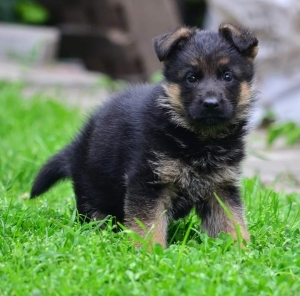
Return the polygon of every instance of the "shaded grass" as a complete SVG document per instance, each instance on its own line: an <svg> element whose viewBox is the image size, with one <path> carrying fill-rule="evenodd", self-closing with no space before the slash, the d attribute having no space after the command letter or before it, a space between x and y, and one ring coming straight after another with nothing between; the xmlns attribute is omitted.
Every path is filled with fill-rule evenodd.
<svg viewBox="0 0 300 296"><path fill-rule="evenodd" d="M40 198L35 200L27 199L33 177L42 163L51 155L69 141L83 121L83 117L78 110L65 108L60 104L35 98L26 101L21 99L20 86L0 83L0 260L0 295L299 295L300 287L300 231L299 194L279 194L269 189L263 188L257 178L243 181L242 191L247 208L247 216L252 243L244 250L240 251L229 236L221 233L218 239L213 239L198 230L199 220L192 213L188 218L172 223L169 230L169 248L163 251L159 245L155 246L153 253L147 252L146 246L136 251L127 232L113 232L111 222L104 230L100 230L101 222L80 225L77 221L72 189L69 182L60 184Z"/></svg>

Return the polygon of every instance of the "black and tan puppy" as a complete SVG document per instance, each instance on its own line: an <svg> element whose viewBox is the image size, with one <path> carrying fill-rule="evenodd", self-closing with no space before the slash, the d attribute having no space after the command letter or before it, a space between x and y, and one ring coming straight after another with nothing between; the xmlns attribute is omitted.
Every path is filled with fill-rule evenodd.
<svg viewBox="0 0 300 296"><path fill-rule="evenodd" d="M40 171L34 183L31 194L32 198L40 195L61 179L70 178L73 182L79 214L89 219L102 219L109 215L115 216L117 220L141 235L145 234L135 220L140 220L149 230L152 226L152 241L160 243L166 248L166 234L169 221L186 216L194 206L202 221L202 228L215 238L222 231L236 237L235 223L239 223L244 240L249 240L239 188L241 165L244 155L244 138L247 132L247 126L254 99L252 84L254 73L253 62L258 50L258 42L255 36L244 29L228 24L222 24L217 33L193 28L183 27L154 39L154 45L157 56L164 66L164 81L155 85L144 85L133 87L114 96L97 110L71 144L67 146L51 158ZM229 218L214 195L217 195L231 212L233 219Z"/></svg>

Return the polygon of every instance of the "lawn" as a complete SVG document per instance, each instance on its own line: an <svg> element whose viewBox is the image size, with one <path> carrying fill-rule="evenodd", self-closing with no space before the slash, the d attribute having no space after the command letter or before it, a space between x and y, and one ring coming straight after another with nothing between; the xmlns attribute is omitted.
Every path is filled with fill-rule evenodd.
<svg viewBox="0 0 300 296"><path fill-rule="evenodd" d="M80 225L77 220L73 195L70 182L60 184L43 196L34 200L28 200L31 183L38 169L47 158L68 142L83 122L84 117L77 109L69 109L53 101L37 97L26 100L22 99L19 85L0 83L0 295L199 295L300 295L300 194L280 194L262 186L257 178L243 180L242 192L247 208L247 218L252 242L244 249L240 249L229 236L221 233L218 239L209 238L197 228L200 222L192 213L187 219L171 224L169 231L169 247L163 251L158 244L150 254L145 246L136 251L130 238L130 233L112 231L112 227L109 223L105 230L100 230L101 222Z"/></svg>

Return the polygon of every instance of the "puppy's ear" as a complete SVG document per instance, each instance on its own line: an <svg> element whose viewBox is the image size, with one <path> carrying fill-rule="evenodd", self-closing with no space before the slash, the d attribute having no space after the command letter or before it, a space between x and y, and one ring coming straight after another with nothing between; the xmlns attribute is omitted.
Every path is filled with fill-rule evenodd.
<svg viewBox="0 0 300 296"><path fill-rule="evenodd" d="M184 42L188 40L193 34L194 33L194 29L186 27L181 27L169 33L158 36L154 39L154 48L159 60L164 61L174 50L179 49L183 46Z"/></svg>
<svg viewBox="0 0 300 296"><path fill-rule="evenodd" d="M235 25L225 23L220 25L219 30L220 35L224 37L228 42L234 45L237 49L239 51L243 54L251 59L255 58L258 52L258 41L255 35L254 35L245 29L234 26Z"/></svg>

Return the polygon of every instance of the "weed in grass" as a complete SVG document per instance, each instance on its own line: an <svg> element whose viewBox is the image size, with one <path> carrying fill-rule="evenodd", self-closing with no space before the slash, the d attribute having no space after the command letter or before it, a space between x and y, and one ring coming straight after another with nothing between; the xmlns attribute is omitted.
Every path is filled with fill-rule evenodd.
<svg viewBox="0 0 300 296"><path fill-rule="evenodd" d="M71 186L68 182L60 184L37 200L26 200L34 175L42 162L68 142L82 122L82 117L78 111L64 108L61 104L36 98L29 100L21 100L20 85L0 83L0 270L0 295L256 295L299 295L300 287L300 195L296 193L292 194L279 194L263 187L257 178L243 180L242 191L246 206L251 242L245 249L240 250L231 237L225 234L220 234L218 239L210 238L199 230L199 220L193 213L184 220L173 222L169 229L169 246L165 251L157 244L151 253L144 246L137 250L125 231L114 232L111 218L104 221L80 224L77 220Z"/></svg>
<svg viewBox="0 0 300 296"><path fill-rule="evenodd" d="M268 134L267 143L269 147L273 145L276 140L281 137L285 138L286 144L290 146L294 145L300 142L300 126L293 122L286 122L284 123L276 123L271 124L268 128Z"/></svg>

